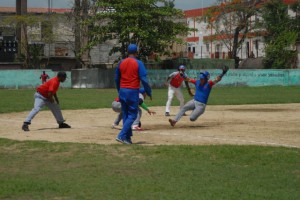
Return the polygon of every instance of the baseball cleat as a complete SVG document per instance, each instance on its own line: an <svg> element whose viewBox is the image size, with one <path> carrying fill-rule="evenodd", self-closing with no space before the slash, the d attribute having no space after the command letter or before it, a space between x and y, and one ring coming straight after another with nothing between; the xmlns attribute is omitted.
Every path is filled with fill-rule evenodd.
<svg viewBox="0 0 300 200"><path fill-rule="evenodd" d="M135 131L144 131L144 129L136 125L134 126L132 126L132 130Z"/></svg>
<svg viewBox="0 0 300 200"><path fill-rule="evenodd" d="M169 112L165 112L165 116L170 116L170 113Z"/></svg>
<svg viewBox="0 0 300 200"><path fill-rule="evenodd" d="M128 144L128 145L132 144L132 143L131 139L124 139L124 140L120 138L117 137L116 140L117 141L124 144Z"/></svg>
<svg viewBox="0 0 300 200"><path fill-rule="evenodd" d="M176 123L176 121L171 119L169 119L169 121L170 125L174 127Z"/></svg>
<svg viewBox="0 0 300 200"><path fill-rule="evenodd" d="M29 131L29 127L27 123L26 125L25 122L22 126L22 130L25 131Z"/></svg>
<svg viewBox="0 0 300 200"><path fill-rule="evenodd" d="M61 123L60 125L59 123L59 128L71 128L71 126L65 123Z"/></svg>

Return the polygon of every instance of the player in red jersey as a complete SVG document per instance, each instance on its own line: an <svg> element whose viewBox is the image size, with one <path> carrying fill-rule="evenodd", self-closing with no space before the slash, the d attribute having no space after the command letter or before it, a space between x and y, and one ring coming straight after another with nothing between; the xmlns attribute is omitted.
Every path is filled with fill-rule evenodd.
<svg viewBox="0 0 300 200"><path fill-rule="evenodd" d="M48 79L50 78L48 74L44 73L46 72L44 70L40 77L41 81L42 79L42 84L44 84L47 80Z"/></svg>
<svg viewBox="0 0 300 200"><path fill-rule="evenodd" d="M65 72L59 72L56 77L55 77L51 79L47 82L38 87L36 92L34 96L35 98L34 107L25 120L22 126L22 130L25 131L29 131L29 126L31 123L31 121L35 116L41 109L43 107L46 105L51 111L56 119L57 123L59 124L59 128L71 128L68 124L64 123L64 119L62 115L61 110L59 106L59 102L58 98L56 94L59 87L60 83L65 81L67 76Z"/></svg>
<svg viewBox="0 0 300 200"><path fill-rule="evenodd" d="M186 73L185 72L185 67L184 65L180 65L177 72L174 72L169 75L166 81L167 82L166 85L168 85L168 100L166 104L165 115L166 116L170 116L170 108L172 100L175 94L180 103L180 108L182 108L184 104L184 98L181 89L182 82L184 81L190 95L192 95L188 84L186 80L188 77Z"/></svg>

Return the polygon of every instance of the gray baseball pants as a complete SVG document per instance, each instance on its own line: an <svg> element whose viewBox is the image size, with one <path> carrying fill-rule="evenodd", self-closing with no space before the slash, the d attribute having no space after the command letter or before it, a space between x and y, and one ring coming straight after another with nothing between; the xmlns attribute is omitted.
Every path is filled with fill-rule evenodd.
<svg viewBox="0 0 300 200"><path fill-rule="evenodd" d="M115 125L119 125L119 124L122 119L122 112L121 103L116 101L113 101L112 104L112 108L115 112L119 113L117 117L114 122Z"/></svg>
<svg viewBox="0 0 300 200"><path fill-rule="evenodd" d="M179 113L175 116L174 120L177 121L179 121L182 116L183 116L185 112L189 110L193 110L190 116L190 120L193 121L197 120L197 118L205 112L206 104L204 104L193 99L188 102L180 109Z"/></svg>
<svg viewBox="0 0 300 200"><path fill-rule="evenodd" d="M138 126L140 122L140 120L142 116L142 109L140 108L138 108L138 112L136 120L133 122L132 126L138 125L136 126Z"/></svg>
<svg viewBox="0 0 300 200"><path fill-rule="evenodd" d="M28 123L30 124L32 119L33 119L38 112L46 105L51 111L55 118L58 124L60 124L64 122L65 121L62 115L61 109L60 109L59 105L55 103L51 103L48 99L44 97L40 94L37 91L34 95L35 100L34 103L34 107L27 117L24 122Z"/></svg>

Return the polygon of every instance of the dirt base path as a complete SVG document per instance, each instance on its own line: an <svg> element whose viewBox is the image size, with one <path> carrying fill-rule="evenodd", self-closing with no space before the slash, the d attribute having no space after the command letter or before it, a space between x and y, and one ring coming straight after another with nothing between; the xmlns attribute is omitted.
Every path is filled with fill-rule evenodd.
<svg viewBox="0 0 300 200"><path fill-rule="evenodd" d="M152 117L143 111L142 126L146 131L134 132L133 142L137 144L150 145L160 145L189 144L194 145L213 144L266 145L292 147L300 148L300 104L279 104L275 105L258 105L226 106L207 106L206 112L195 122L189 121L189 116L185 116L177 123L175 127L171 127L168 121L168 117L164 117L164 107L152 107L152 109L158 113ZM63 114L67 121L72 127L71 129L58 129L55 120L50 111L41 111L32 122L30 128L30 132L22 132L21 127L22 123L29 111L27 112L3 114L0 115L0 137L18 140L41 140L55 142L68 142L85 143L108 144L116 144L115 138L119 131L118 129L112 129L111 126L117 114L110 109L95 109L93 110L64 110ZM178 112L178 107L173 107L171 111L174 114Z"/></svg>

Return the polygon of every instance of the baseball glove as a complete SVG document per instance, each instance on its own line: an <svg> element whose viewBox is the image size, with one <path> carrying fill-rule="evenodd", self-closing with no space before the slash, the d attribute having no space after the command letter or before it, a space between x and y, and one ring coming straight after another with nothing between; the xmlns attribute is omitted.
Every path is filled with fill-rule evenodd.
<svg viewBox="0 0 300 200"><path fill-rule="evenodd" d="M223 66L222 69L222 74L219 76L222 77L226 74L229 69L229 67L227 66Z"/></svg>

